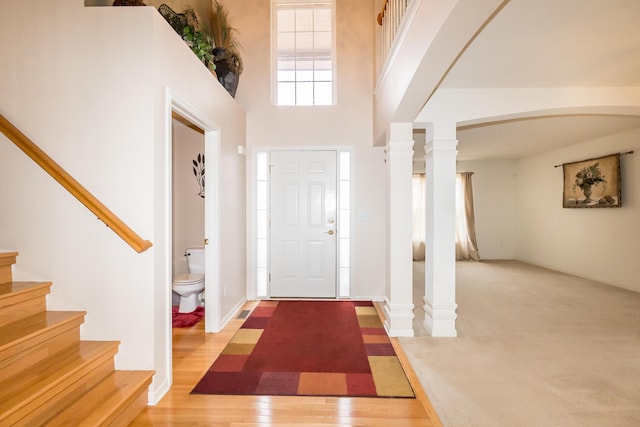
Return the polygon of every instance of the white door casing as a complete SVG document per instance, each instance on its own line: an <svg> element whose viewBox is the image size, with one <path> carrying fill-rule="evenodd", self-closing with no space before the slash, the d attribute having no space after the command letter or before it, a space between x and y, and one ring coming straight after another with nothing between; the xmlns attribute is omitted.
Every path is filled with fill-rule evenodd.
<svg viewBox="0 0 640 427"><path fill-rule="evenodd" d="M336 288L337 214L336 186L337 178L337 151L271 151L270 158L271 199L270 204L270 297L311 298L335 298L337 294Z"/></svg>

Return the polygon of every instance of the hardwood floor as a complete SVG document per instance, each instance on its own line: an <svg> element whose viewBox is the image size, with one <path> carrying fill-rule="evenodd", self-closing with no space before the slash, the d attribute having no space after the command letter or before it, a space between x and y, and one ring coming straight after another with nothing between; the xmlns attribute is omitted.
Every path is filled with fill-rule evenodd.
<svg viewBox="0 0 640 427"><path fill-rule="evenodd" d="M425 426L442 426L396 341L394 346L418 397L417 399L307 397L295 396L239 396L193 395L189 393L242 324L243 319L233 319L219 334L205 334L203 322L193 328L173 329L173 387L155 407L147 407L134 421L132 426L160 425L176 425L228 427L269 426L378 426L382 427ZM248 302L243 309L252 309L257 302Z"/></svg>

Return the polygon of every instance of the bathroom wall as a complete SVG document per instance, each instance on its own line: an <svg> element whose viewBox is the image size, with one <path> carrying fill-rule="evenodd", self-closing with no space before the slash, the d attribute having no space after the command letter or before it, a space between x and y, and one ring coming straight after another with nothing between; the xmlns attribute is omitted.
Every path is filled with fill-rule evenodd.
<svg viewBox="0 0 640 427"><path fill-rule="evenodd" d="M184 252L187 247L203 246L204 232L204 198L199 195L201 190L193 170L193 161L204 154L204 135L174 120L173 128L173 177L172 181L173 191L173 276L188 273Z"/></svg>

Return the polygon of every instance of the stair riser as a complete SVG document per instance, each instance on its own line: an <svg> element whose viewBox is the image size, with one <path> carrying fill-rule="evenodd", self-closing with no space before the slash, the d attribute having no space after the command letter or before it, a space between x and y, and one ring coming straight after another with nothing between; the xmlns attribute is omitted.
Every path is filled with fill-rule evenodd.
<svg viewBox="0 0 640 427"><path fill-rule="evenodd" d="M111 427L125 427L129 426L132 421L136 418L136 416L142 412L147 405L148 401L147 390L145 389L133 402L121 412L118 415L115 419L111 420L105 424Z"/></svg>
<svg viewBox="0 0 640 427"><path fill-rule="evenodd" d="M48 388L21 405L6 416L6 419L0 419L0 425L33 426L38 425L38 420L43 424L47 419L46 414L55 415L70 402L77 400L77 396L67 401L67 397L77 393L79 388L83 393L86 383L96 384L114 369L113 359L117 351L117 345L109 351L98 355L68 376L55 384L51 384Z"/></svg>
<svg viewBox="0 0 640 427"><path fill-rule="evenodd" d="M5 325L9 323L17 321L44 311L46 310L46 293L43 294L32 299L1 307L0 305L0 325Z"/></svg>
<svg viewBox="0 0 640 427"><path fill-rule="evenodd" d="M75 327L61 332L49 340L43 342L15 355L0 362L0 383L10 377L30 369L45 361L53 355L73 344L78 342L80 338L79 327Z"/></svg>
<svg viewBox="0 0 640 427"><path fill-rule="evenodd" d="M61 409L70 405L76 401L89 391L93 387L110 374L114 370L113 359L106 361L95 369L88 375L55 395L55 397L51 399L17 422L15 425L28 427L49 425L49 421L59 413Z"/></svg>
<svg viewBox="0 0 640 427"><path fill-rule="evenodd" d="M106 426L122 425L127 426L141 411L147 403L147 390L152 380L153 373L148 371L114 371L102 382L91 390L71 406L68 407L47 423L47 427L66 427L70 426L81 427ZM87 412L87 408L92 408L92 412Z"/></svg>
<svg viewBox="0 0 640 427"><path fill-rule="evenodd" d="M17 252L10 252L8 253L0 253L0 284L6 283L10 283L12 280L12 266L16 261Z"/></svg>
<svg viewBox="0 0 640 427"><path fill-rule="evenodd" d="M10 283L12 280L12 273L11 266L0 266L0 284L6 283Z"/></svg>
<svg viewBox="0 0 640 427"><path fill-rule="evenodd" d="M3 364L5 360L21 355L26 355L32 348L36 348L48 342L55 344L56 338L60 335L65 335L66 332L71 331L75 331L79 341L79 330L80 326L83 322L84 316L80 314L80 316L45 330L27 340L16 343L9 347L0 350L0 364ZM64 338L62 343L60 349L64 348L64 343L67 343L66 338Z"/></svg>

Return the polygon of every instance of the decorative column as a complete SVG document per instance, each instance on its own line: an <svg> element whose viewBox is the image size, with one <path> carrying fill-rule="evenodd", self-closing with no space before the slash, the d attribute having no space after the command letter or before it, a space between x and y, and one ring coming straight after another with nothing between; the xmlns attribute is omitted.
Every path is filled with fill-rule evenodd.
<svg viewBox="0 0 640 427"><path fill-rule="evenodd" d="M385 328L390 336L400 336L409 337L414 335L413 326L412 257L412 184L413 128L411 123L391 123L388 133L388 144L386 148L387 186L387 290L384 309L386 319Z"/></svg>
<svg viewBox="0 0 640 427"><path fill-rule="evenodd" d="M426 193L425 290L424 305L425 314L424 327L434 337L456 337L457 333L455 325L457 305L455 301L455 199L457 142L456 137L456 123L437 122L428 129L425 147L426 173Z"/></svg>

